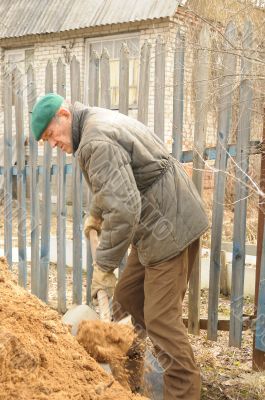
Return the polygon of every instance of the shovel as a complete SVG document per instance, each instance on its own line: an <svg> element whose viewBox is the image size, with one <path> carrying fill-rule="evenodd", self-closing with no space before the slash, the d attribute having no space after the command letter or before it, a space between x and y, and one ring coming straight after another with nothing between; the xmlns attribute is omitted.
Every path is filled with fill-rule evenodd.
<svg viewBox="0 0 265 400"><path fill-rule="evenodd" d="M108 322L111 320L109 303L107 293L103 290L99 290L97 294L98 305L99 309L99 316L95 310L87 305L75 305L70 309L66 313L62 318L63 323L67 324L72 325L71 333L75 336L77 332L79 323L83 320L96 320L100 319L100 320ZM96 253L96 249L98 245L98 238L96 230L92 229L90 232L90 242L92 257L93 260L95 260Z"/></svg>
<svg viewBox="0 0 265 400"><path fill-rule="evenodd" d="M99 316L95 310L87 305L75 305L64 314L61 321L65 324L72 325L71 332L75 337L76 336L80 322L84 320L96 320L100 319L101 321L110 322L111 320L109 302L107 294L104 290L100 289L97 294L98 305L99 309ZM96 249L98 245L98 236L96 230L92 229L90 232L90 242L92 257L93 262L96 256ZM109 365L101 362L101 366L108 372L111 373Z"/></svg>
<svg viewBox="0 0 265 400"><path fill-rule="evenodd" d="M66 313L62 318L63 323L72 325L71 333L75 336L77 333L78 327L81 321L86 320L99 320L107 322L111 321L109 301L107 294L104 290L100 289L97 294L99 312L99 316L96 311L87 305L75 305L70 309ZM163 400L163 371L159 363L155 358L150 351L147 350L145 356L145 370L144 377L145 385L149 388L151 388L150 398L153 400ZM94 261L96 257L96 249L98 245L98 236L96 230L92 229L90 232L90 242L92 257ZM111 374L111 370L109 364L101 363L100 364L106 372ZM117 323L128 323L128 317L127 317Z"/></svg>

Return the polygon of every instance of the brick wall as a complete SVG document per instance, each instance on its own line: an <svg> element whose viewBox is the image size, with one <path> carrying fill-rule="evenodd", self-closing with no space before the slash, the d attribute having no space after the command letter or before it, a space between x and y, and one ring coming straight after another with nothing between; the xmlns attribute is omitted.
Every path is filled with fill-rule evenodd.
<svg viewBox="0 0 265 400"><path fill-rule="evenodd" d="M84 35L78 38L78 32L74 31L57 35L53 34L35 38L35 44L31 43L31 39L22 38L9 41L9 46L5 49L19 48L28 44L33 46L34 50L34 67L36 78L38 96L44 94L45 88L45 70L48 60L53 61L54 83L54 90L56 90L56 62L60 56L65 63L65 47L69 53L71 58L74 54L80 62L81 66L81 95L83 95L83 91L85 68L85 38L113 35L123 33L140 32L140 44L141 46L146 38L152 43L151 78L150 85L149 125L153 128L154 108L154 69L155 61L154 57L155 41L159 34L168 42L170 25L169 21L162 20L155 23L116 24L110 27L99 27L92 30L88 29L87 31L79 30L79 35ZM165 120L166 136L170 136L171 127L170 123L171 113L169 106L172 102L172 81L171 77L173 70L173 54L167 54L166 69L166 81ZM70 64L66 62L66 98L70 99ZM0 125L0 134L3 134L3 127ZM27 120L25 126L25 131L28 132Z"/></svg>
<svg viewBox="0 0 265 400"><path fill-rule="evenodd" d="M54 90L56 90L56 62L60 56L65 63L66 50L71 58L75 54L81 65L81 96L83 91L85 68L85 38L112 35L121 33L140 32L140 46L148 39L152 45L151 55L150 88L149 115L148 124L152 129L154 126L154 85L155 63L155 44L158 34L162 36L166 43L165 99L165 141L171 151L172 118L173 112L173 85L174 53L175 39L178 27L185 33L186 44L185 57L184 113L183 141L184 149L192 148L194 124L194 102L193 89L194 67L194 52L196 49L196 31L198 28L195 21L180 13L176 17L172 19L138 23L119 24L108 26L66 32L59 34L55 34L36 36L34 44L31 38L23 38L6 41L10 48L17 48L28 45L32 45L34 49L34 67L36 75L37 89L38 96L44 94L45 82L45 70L48 60L53 61L54 79ZM216 129L214 116L209 113L207 137L210 144L214 144L215 140L211 139L215 136ZM70 65L66 62L66 74L67 78L66 93L66 98L70 99ZM28 128L27 113L25 115L25 132L28 133ZM3 126L0 118L0 136L3 131Z"/></svg>

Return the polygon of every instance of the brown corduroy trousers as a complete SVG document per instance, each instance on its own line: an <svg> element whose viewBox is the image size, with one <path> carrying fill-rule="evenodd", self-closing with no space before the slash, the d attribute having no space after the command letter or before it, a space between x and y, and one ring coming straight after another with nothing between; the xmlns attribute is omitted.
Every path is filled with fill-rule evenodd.
<svg viewBox="0 0 265 400"><path fill-rule="evenodd" d="M113 302L114 318L118 320L128 313L133 317L134 324L139 335L147 333L153 343L159 361L164 370L164 400L199 400L201 383L199 370L195 363L193 352L188 340L187 332L182 320L182 303L187 287L188 280L195 257L192 245L179 255L167 261L148 267L143 267L138 258L137 249L133 247L128 259L126 267L116 287ZM138 366L136 361L134 368Z"/></svg>

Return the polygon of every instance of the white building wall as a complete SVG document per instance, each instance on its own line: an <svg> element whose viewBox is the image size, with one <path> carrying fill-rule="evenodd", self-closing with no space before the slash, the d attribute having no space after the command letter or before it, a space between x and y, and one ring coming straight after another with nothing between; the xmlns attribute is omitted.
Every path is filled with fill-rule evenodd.
<svg viewBox="0 0 265 400"><path fill-rule="evenodd" d="M87 36L72 38L73 32L68 32L69 38L65 38L61 40L50 35L40 41L37 40L33 46L34 50L34 67L36 79L37 91L38 96L45 94L45 70L48 60L51 60L53 64L54 80L54 91L56 91L56 64L60 56L66 65L66 99L70 99L70 65L68 61L65 57L66 50L71 58L74 54L80 62L81 80L81 96L83 96L83 92L85 69L85 38L90 37L95 37L119 34L133 31L140 32L140 47L147 38L152 44L152 48L150 78L150 90L149 113L148 125L153 129L154 123L154 99L155 45L156 39L160 34L166 42L166 77L165 100L165 137L167 141L171 135L172 127L172 113L173 91L173 69L174 55L171 48L172 46L171 40L172 36L170 29L175 32L175 27L169 22L155 22L113 25L112 27L104 27L95 29ZM25 117L25 133L28 134L28 121ZM0 135L3 134L3 126L0 118ZM24 45L23 40L17 40L17 49L20 43Z"/></svg>

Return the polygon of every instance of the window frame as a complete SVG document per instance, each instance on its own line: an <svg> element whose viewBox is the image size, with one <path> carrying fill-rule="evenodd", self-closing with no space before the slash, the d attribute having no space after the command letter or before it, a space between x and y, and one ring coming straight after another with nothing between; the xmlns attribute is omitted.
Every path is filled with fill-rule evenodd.
<svg viewBox="0 0 265 400"><path fill-rule="evenodd" d="M17 66L21 73L22 73L23 79L23 88L26 87L27 87L27 80L26 61L26 51L29 50L33 50L33 55L35 50L34 46L30 46L32 47L26 47L11 49L5 49L4 54L4 63L7 64L11 61L9 61L9 56L20 54L23 58L22 57L23 62L24 60L23 69L20 67L19 62ZM26 105L26 94L24 90L24 99ZM12 105L14 105L13 102L13 98L12 101ZM17 64L16 62L13 64Z"/></svg>
<svg viewBox="0 0 265 400"><path fill-rule="evenodd" d="M100 36L85 38L85 61L84 66L85 64L84 75L84 85L83 89L84 97L83 101L87 106L89 102L88 99L88 91L87 89L89 85L89 61L90 45L97 42L108 41L112 42L117 40L139 38L139 60L140 58L140 53L141 49L140 44L140 34L142 34L138 31L133 32ZM129 105L129 110L137 110L138 108L138 104L134 105ZM118 107L115 106L111 106L110 109L113 110L118 110Z"/></svg>

